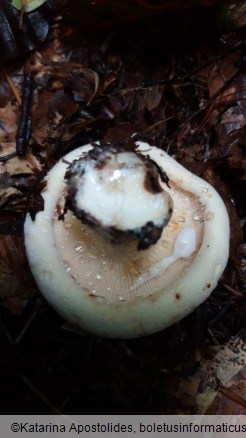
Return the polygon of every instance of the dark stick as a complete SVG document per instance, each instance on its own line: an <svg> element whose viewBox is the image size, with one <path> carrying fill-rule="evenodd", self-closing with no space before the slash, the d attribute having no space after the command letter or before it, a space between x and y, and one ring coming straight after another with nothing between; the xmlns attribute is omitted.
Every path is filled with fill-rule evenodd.
<svg viewBox="0 0 246 438"><path fill-rule="evenodd" d="M8 160L17 156L17 154L18 153L15 152L11 153L2 157L0 157L0 162L3 162Z"/></svg>
<svg viewBox="0 0 246 438"><path fill-rule="evenodd" d="M29 141L31 134L31 113L32 103L33 87L33 83L32 76L28 73L24 74L23 88L22 99L21 110L21 114L17 132L16 141L16 149L17 155L21 156L25 154Z"/></svg>

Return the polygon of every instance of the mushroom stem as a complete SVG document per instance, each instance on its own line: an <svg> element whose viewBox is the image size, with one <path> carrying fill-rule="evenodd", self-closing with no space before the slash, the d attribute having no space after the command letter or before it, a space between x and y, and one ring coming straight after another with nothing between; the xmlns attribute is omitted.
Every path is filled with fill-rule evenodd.
<svg viewBox="0 0 246 438"><path fill-rule="evenodd" d="M146 249L152 244L156 243L161 236L163 228L168 222L172 213L172 200L170 194L164 190L160 183L161 178L166 182L167 178L157 165L150 160L133 151L125 151L110 145L104 149L97 145L88 154L72 162L67 171L65 177L67 181L67 194L65 206L65 213L69 208L79 220L92 227L102 235L117 243L134 238L138 241L138 249Z"/></svg>

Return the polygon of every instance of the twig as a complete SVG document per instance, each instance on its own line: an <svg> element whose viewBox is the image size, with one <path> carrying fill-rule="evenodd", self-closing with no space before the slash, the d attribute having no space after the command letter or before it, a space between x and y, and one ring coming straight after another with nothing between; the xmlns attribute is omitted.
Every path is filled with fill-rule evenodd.
<svg viewBox="0 0 246 438"><path fill-rule="evenodd" d="M59 415L63 415L62 411L58 408L41 392L24 374L20 373L20 378L37 397L39 399L45 404L49 407L52 412Z"/></svg>
<svg viewBox="0 0 246 438"><path fill-rule="evenodd" d="M1 68L1 72L3 75L5 79L9 85L10 88L15 97L17 102L20 107L21 105L21 98L19 93L12 79L5 70Z"/></svg>

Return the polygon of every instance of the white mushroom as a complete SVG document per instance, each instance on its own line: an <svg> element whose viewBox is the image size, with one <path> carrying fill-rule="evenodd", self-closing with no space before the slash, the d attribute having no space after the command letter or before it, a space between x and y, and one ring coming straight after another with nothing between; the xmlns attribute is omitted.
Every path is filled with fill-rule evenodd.
<svg viewBox="0 0 246 438"><path fill-rule="evenodd" d="M27 215L25 226L25 243L30 266L40 290L52 306L66 319L75 325L100 336L119 338L129 338L147 335L159 331L183 318L207 298L215 287L227 263L229 246L229 221L225 206L217 192L206 182L191 173L160 149L139 141L136 155L126 155L121 151L109 160L114 164L105 168L98 166L99 174L94 163L90 161L94 150L92 145L83 146L68 154L51 169L46 178L47 184L42 193L44 200L44 210L37 213L34 221ZM135 235L139 239L140 233L135 233L135 229L144 229L146 218L148 223L153 223L152 230L164 226L156 243L151 242L147 249L138 250ZM143 195L145 176L146 160L159 168L158 183L161 188L155 193ZM112 243L111 224L113 229L120 230L124 238ZM111 200L108 192L110 177L113 187ZM115 208L115 199L118 199L119 191L123 192L120 198L119 207ZM160 173L167 174L168 182L161 180ZM58 220L65 208L64 220ZM132 179L135 174L137 182L133 184ZM74 211L66 211L67 206ZM142 205L146 200L148 207Z"/></svg>

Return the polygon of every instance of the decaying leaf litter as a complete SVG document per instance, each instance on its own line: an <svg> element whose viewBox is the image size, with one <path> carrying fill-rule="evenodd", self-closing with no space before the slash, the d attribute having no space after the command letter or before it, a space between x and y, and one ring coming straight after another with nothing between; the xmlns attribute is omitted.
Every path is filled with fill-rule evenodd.
<svg viewBox="0 0 246 438"><path fill-rule="evenodd" d="M115 24L109 11L106 21L95 14L93 35L88 33L88 21L78 23L66 9L63 19L54 19L46 44L18 60L2 62L0 86L0 132L1 156L15 155L17 126L20 119L23 73L27 67L33 79L33 93L31 114L32 128L29 143L24 157L17 156L0 162L1 172L0 262L2 363L2 412L38 413L61 412L95 413L193 413L206 411L218 391L220 400L209 408L221 413L227 400L227 413L245 412L246 404L244 393L238 394L238 386L232 381L244 371L245 327L245 131L246 110L245 43L244 10L239 8L233 13L241 27L221 20L221 14L206 8L202 27L198 10L189 10L190 32L174 28L181 22L173 14L174 32L155 16L146 27L146 21L128 20ZM53 164L68 151L90 141L100 141L106 147L110 141L130 145L137 139L146 141L167 151L190 170L214 185L225 201L231 220L231 249L228 267L212 296L190 316L174 326L158 334L132 341L112 341L74 333L42 300L28 268L23 243L23 221L28 208L34 214L42 208L42 177ZM220 360L222 369L225 356L219 352L229 350L228 356L240 358L239 365L226 381L221 381L215 376L213 356ZM213 397L209 378L204 382L204 369L212 369ZM215 15L212 27L207 25Z"/></svg>

